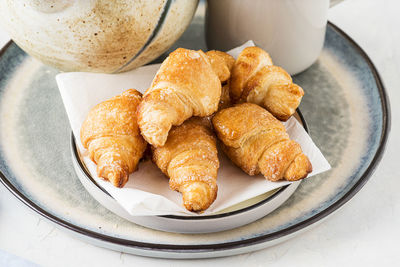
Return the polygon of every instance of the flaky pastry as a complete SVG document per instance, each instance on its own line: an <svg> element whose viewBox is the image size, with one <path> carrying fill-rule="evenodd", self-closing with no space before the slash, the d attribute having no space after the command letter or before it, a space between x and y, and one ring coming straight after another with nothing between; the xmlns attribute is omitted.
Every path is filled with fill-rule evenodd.
<svg viewBox="0 0 400 267"><path fill-rule="evenodd" d="M110 181L115 187L123 187L128 180L129 174L136 170L138 163L146 148L147 144L140 134L136 116L136 111L141 99L141 93L133 89L130 89L121 94L103 102L97 105L91 109L85 121L83 122L80 133L80 138L84 147L89 150L90 157L97 165L97 172L98 176Z"/></svg>
<svg viewBox="0 0 400 267"><path fill-rule="evenodd" d="M201 51L196 51L179 48L171 53L168 57L162 64L151 85L144 95L143 100L138 109L138 121L141 132L143 136L148 142L154 146L163 146L167 139L168 133L172 126L180 125L187 119L193 116L198 116L202 117L211 115L217 110L221 93L221 82L212 67L207 56Z"/></svg>
<svg viewBox="0 0 400 267"><path fill-rule="evenodd" d="M190 211L202 211L208 208L213 202L217 195L217 185L216 181L219 164L216 145L216 139L211 129L210 121L206 118L193 117L179 126L173 127L164 146L160 147L153 147L153 160L163 173L169 177L169 184L171 189L182 193L184 206Z"/></svg>
<svg viewBox="0 0 400 267"><path fill-rule="evenodd" d="M232 71L232 76L230 80L230 92L232 100L236 103L245 102L255 103L265 108L280 120L285 121L294 114L296 109L299 105L304 94L303 88L293 83L291 76L285 70L278 66L274 66L270 57L265 51L257 47L246 47L240 54L236 61Z"/></svg>
<svg viewBox="0 0 400 267"><path fill-rule="evenodd" d="M255 175L261 172L267 180L276 181L283 179L293 181L305 178L312 170L312 166L307 156L303 154L300 145L296 142L290 139L283 124L279 121L269 112L256 104L248 103L244 103L219 111L212 119L214 127L218 137L223 143L223 147L224 151L233 162L243 170L250 175Z"/></svg>

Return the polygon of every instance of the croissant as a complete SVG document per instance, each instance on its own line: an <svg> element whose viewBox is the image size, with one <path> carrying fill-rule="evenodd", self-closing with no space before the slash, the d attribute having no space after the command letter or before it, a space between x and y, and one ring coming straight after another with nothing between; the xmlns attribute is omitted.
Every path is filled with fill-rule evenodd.
<svg viewBox="0 0 400 267"><path fill-rule="evenodd" d="M249 102L257 104L265 108L277 118L281 120L286 121L289 117L293 115L296 109L299 105L304 93L303 89L299 86L293 83L290 75L283 69L277 66L272 66L272 61L268 54L260 48L256 47L246 47L240 54L234 65L230 82L230 88L231 98L236 102Z"/></svg>
<svg viewBox="0 0 400 267"><path fill-rule="evenodd" d="M97 105L91 109L86 119L82 124L80 134L81 141L84 147L89 150L90 157L97 165L97 175L109 181L116 187L123 187L128 180L129 174L136 170L138 163L146 148L147 144L140 134L135 114L138 106L141 100L141 93L133 89L129 89L120 95L116 96Z"/></svg>
<svg viewBox="0 0 400 267"><path fill-rule="evenodd" d="M307 156L303 154L300 146L297 142L290 140L283 124L279 121L271 114L260 106L250 103L244 103L233 107L228 108L218 112L212 119L214 127L218 137L223 143L222 147L224 151L233 162L243 170L250 175L255 175L261 172L269 181L277 181L283 179L293 181L305 178L312 170L312 166Z"/></svg>
<svg viewBox="0 0 400 267"><path fill-rule="evenodd" d="M209 60L214 71L217 75L219 79L222 83L224 83L228 81L231 75L231 72L235 62L234 58L228 54L224 52L215 50L211 50L211 51L206 52L206 54Z"/></svg>
<svg viewBox="0 0 400 267"><path fill-rule="evenodd" d="M180 125L187 119L193 116L209 116L217 110L221 93L221 83L217 75L213 70L208 58L202 51L196 51L179 48L173 52L169 56L162 64L151 85L144 95L143 100L138 109L138 121L141 132L143 136L148 142L154 146L163 146L167 139L169 131L173 125Z"/></svg>
<svg viewBox="0 0 400 267"><path fill-rule="evenodd" d="M216 139L211 129L211 122L205 118L194 117L184 122L182 125L173 128L170 132L167 141L163 147L152 147L153 151L153 160L163 173L169 177L169 184L171 189L181 192L183 197L183 203L186 209L190 211L202 211L208 208L216 198L217 194L217 171L219 167L219 161L217 156Z"/></svg>
<svg viewBox="0 0 400 267"><path fill-rule="evenodd" d="M221 51L216 50L212 50L205 53L210 61L212 68L219 78L222 84L221 95L219 103L218 110L220 110L231 106L231 102L229 94L230 89L229 88L229 80L231 76L232 69L236 60L233 57L226 53Z"/></svg>
<svg viewBox="0 0 400 267"><path fill-rule="evenodd" d="M230 90L230 96L233 102L238 102L241 98L243 90L247 83L249 79L253 76L262 68L266 66L273 65L272 60L267 52L262 49L258 47L247 47L241 52L236 60L232 69L232 74L230 80L231 85Z"/></svg>

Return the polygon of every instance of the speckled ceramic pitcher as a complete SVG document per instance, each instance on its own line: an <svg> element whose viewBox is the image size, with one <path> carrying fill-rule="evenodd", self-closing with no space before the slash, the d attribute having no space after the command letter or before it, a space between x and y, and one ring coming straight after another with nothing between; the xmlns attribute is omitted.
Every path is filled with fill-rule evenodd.
<svg viewBox="0 0 400 267"><path fill-rule="evenodd" d="M154 0L150 1L130 0L113 1L99 0L1 0L0 5L0 21L16 43L29 54L48 64L65 71L83 71L112 73L126 71L150 62L169 48L179 37L184 31L190 22L199 0Z"/></svg>

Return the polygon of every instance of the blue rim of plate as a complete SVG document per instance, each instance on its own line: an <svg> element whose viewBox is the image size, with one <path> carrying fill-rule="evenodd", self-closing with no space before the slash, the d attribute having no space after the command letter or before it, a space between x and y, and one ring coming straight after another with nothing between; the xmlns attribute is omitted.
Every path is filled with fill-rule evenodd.
<svg viewBox="0 0 400 267"><path fill-rule="evenodd" d="M369 57L364 51L352 38L331 22L328 22L328 26L338 33L349 42L352 47L364 58L375 79L376 85L381 99L382 111L382 134L380 139L378 148L370 164L358 180L348 192L335 202L325 209L311 217L294 225L278 231L255 237L236 241L214 244L190 245L182 245L160 244L141 242L123 239L102 234L82 228L61 219L51 214L34 203L26 196L22 193L0 172L0 180L7 189L18 199L34 211L51 221L65 228L74 232L100 241L141 250L164 252L191 253L202 253L235 249L239 248L271 241L284 237L299 231L323 219L341 207L351 199L366 183L382 158L386 145L391 124L390 110L390 106L384 85L376 68ZM0 50L0 57L4 52L12 43L11 41Z"/></svg>
<svg viewBox="0 0 400 267"><path fill-rule="evenodd" d="M194 216L164 215L160 215L157 217L169 218L167 219L188 220L202 220L217 219L234 215L248 211L258 207L270 201L279 195L289 187L289 185L286 185L279 188L275 193L259 202L241 209L219 214L212 215L198 216ZM82 161L77 148L74 134L71 131L71 143L73 156L73 160L78 163L81 170L85 175L85 177L99 189L112 199L114 199L107 191L96 182L87 169ZM299 109L295 110L301 121L302 125L308 134L309 130L306 120Z"/></svg>

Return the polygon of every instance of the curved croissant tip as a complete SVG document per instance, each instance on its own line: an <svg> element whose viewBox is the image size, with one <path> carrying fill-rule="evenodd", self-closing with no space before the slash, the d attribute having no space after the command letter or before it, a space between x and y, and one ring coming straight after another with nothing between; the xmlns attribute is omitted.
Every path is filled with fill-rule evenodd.
<svg viewBox="0 0 400 267"><path fill-rule="evenodd" d="M195 182L193 183L189 183L191 184L185 186L182 192L183 199L183 203L185 207L187 210L196 212L205 210L210 206L214 199L211 195L210 190L207 184L200 182Z"/></svg>
<svg viewBox="0 0 400 267"><path fill-rule="evenodd" d="M286 171L284 175L284 178L289 181L295 181L306 178L308 174L312 172L312 165L307 156L302 153L301 152L295 159Z"/></svg>
<svg viewBox="0 0 400 267"><path fill-rule="evenodd" d="M121 188L125 185L128 180L128 173L121 169L110 166L104 166L103 168L99 169L98 174L98 176L103 178L109 181L116 187Z"/></svg>
<svg viewBox="0 0 400 267"><path fill-rule="evenodd" d="M188 193L186 198L185 196L184 199L184 205L187 210L196 212L201 211L202 211L208 208L209 205L208 205L204 203L204 198L207 196L204 194Z"/></svg>
<svg viewBox="0 0 400 267"><path fill-rule="evenodd" d="M127 180L128 180L126 175L124 173L112 174L110 173L108 176L108 180L116 187L121 188L126 184Z"/></svg>

